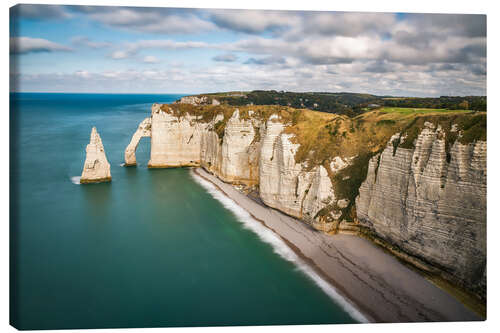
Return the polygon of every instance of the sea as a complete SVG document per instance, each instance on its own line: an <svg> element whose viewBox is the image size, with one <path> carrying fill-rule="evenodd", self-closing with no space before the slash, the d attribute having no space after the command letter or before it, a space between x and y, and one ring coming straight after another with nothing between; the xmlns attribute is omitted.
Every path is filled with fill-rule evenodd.
<svg viewBox="0 0 500 333"><path fill-rule="evenodd" d="M198 178L187 168L165 169L148 169L150 138L143 138L137 150L138 167L123 167L124 151L139 123L149 115L152 103L170 103L183 95L30 93L10 93L10 323L18 329L63 329L251 325L344 324L364 321L361 314L301 261L277 236L254 220L251 216L207 182ZM96 127L102 139L108 160L111 165L112 183L79 185L79 181L92 126Z"/></svg>

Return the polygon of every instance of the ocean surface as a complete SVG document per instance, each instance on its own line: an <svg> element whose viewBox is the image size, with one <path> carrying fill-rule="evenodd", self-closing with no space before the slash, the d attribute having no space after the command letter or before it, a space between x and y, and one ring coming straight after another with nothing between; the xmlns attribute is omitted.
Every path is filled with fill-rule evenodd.
<svg viewBox="0 0 500 333"><path fill-rule="evenodd" d="M124 150L141 120L149 115L152 103L172 102L182 95L57 94L11 93L11 163L10 167L11 193L10 249L11 253L10 323L21 329L100 328L178 326L357 323L355 312L335 292L310 270L268 230L260 228L243 210L192 175L189 169L147 169L150 140L143 137L137 151L138 167L122 167ZM78 185L92 126L96 126L104 144L113 179L111 183Z"/></svg>

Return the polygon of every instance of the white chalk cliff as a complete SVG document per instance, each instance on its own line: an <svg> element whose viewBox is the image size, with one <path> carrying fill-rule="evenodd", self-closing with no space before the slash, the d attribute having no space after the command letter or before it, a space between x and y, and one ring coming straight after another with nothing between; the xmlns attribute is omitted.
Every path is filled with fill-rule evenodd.
<svg viewBox="0 0 500 333"><path fill-rule="evenodd" d="M371 230L379 237L398 247L404 251L439 269L449 279L461 284L480 295L485 295L486 275L486 142L482 141L466 144L462 144L457 141L451 146L448 164L445 148L444 134L440 128L431 123L425 123L425 127L417 138L414 149L394 148L391 140L379 156L373 157L369 164L367 178L360 188L356 204L358 218L362 224ZM399 138L397 133L392 140Z"/></svg>
<svg viewBox="0 0 500 333"><path fill-rule="evenodd" d="M90 143L86 147L86 158L83 169L81 178L79 183L90 183L107 182L111 181L110 165L107 160L102 141L95 127L93 127L91 133L90 139Z"/></svg>
<svg viewBox="0 0 500 333"><path fill-rule="evenodd" d="M369 160L368 171L355 202L335 193L335 175L351 165L351 159L339 156L331 156L321 165L309 166L296 162L295 156L300 146L286 130L289 125L275 113L264 119L252 115L252 110L243 116L236 107L231 115L216 112L212 119L175 111L172 106L154 104L150 116L141 123L125 153L127 165L135 164L135 150L141 137L151 136L151 155L148 167L200 166L228 183L247 185L268 206L304 221L316 229L328 233L338 232L344 224L343 209L353 209L358 218L348 226L369 230L375 235L442 272L445 277L480 295L485 295L486 221L486 142L480 140L465 145L455 141L447 153L444 131L437 125L427 122L411 149L394 146L393 141L403 142L405 138L395 134L383 152ZM208 101L192 101L196 104Z"/></svg>
<svg viewBox="0 0 500 333"><path fill-rule="evenodd" d="M318 212L325 207L336 203L335 195L331 181L324 166L316 166L310 171L306 171L306 167L295 162L295 155L300 145L291 143L291 134L282 133L285 127L279 120L277 116L273 114L266 123L260 154L259 181L260 196L264 203L269 206L310 223L316 229L328 232L333 230L336 218L340 217L340 212L333 210L324 215L319 216Z"/></svg>

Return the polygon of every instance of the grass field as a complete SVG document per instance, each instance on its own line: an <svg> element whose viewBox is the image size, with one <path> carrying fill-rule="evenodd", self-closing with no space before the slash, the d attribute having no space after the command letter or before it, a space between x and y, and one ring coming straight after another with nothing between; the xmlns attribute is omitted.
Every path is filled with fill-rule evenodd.
<svg viewBox="0 0 500 333"><path fill-rule="evenodd" d="M471 112L471 110L457 110L441 109L419 108L411 108L391 107L383 107L378 110L381 112L391 113L408 114L421 114L442 113L454 113Z"/></svg>

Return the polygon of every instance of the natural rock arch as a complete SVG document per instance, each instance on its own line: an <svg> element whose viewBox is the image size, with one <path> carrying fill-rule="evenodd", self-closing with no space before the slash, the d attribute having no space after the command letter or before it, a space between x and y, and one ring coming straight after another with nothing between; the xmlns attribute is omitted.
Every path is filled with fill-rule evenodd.
<svg viewBox="0 0 500 333"><path fill-rule="evenodd" d="M137 165L135 153L138 145L142 137L151 137L151 117L147 117L140 123L130 142L125 151L125 166L133 166Z"/></svg>

